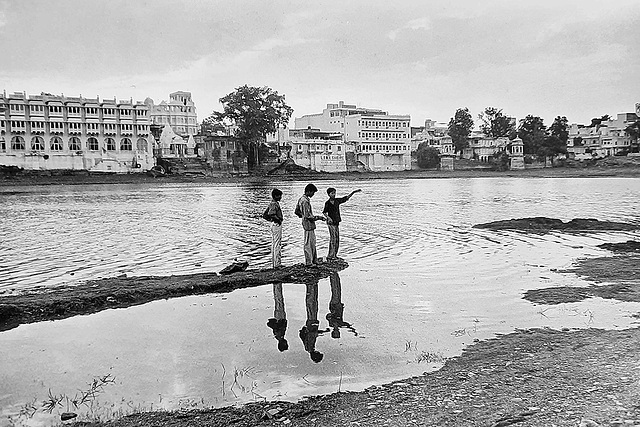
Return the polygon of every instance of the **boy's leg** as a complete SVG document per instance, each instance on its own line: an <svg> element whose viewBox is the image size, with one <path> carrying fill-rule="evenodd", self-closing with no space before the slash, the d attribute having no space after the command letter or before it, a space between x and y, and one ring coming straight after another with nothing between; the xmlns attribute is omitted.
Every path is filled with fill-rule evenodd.
<svg viewBox="0 0 640 427"><path fill-rule="evenodd" d="M282 226L277 224L273 223L271 227L272 235L272 267L275 268L281 266L281 253L282 231Z"/></svg>
<svg viewBox="0 0 640 427"><path fill-rule="evenodd" d="M314 247L315 249L315 233L311 230L304 230L304 248L305 264L308 265L314 263L313 258L313 251L311 243L311 234L313 233L314 241Z"/></svg>
<svg viewBox="0 0 640 427"><path fill-rule="evenodd" d="M329 238L329 247L327 259L332 259L336 258L337 253L338 235L338 227L332 224L328 224Z"/></svg>
<svg viewBox="0 0 640 427"><path fill-rule="evenodd" d="M310 230L310 237L311 255L312 263L317 265L318 261L316 246L316 239L315 230Z"/></svg>

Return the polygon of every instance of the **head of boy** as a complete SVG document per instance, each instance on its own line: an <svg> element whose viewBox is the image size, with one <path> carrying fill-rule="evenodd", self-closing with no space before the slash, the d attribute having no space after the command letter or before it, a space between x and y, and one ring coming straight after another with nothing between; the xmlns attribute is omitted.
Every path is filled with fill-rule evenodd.
<svg viewBox="0 0 640 427"><path fill-rule="evenodd" d="M305 195L307 195L309 197L313 197L313 196L317 191L317 187L313 184L308 184L305 188Z"/></svg>
<svg viewBox="0 0 640 427"><path fill-rule="evenodd" d="M327 193L330 199L335 199L336 193L336 189L331 187L327 189Z"/></svg>
<svg viewBox="0 0 640 427"><path fill-rule="evenodd" d="M273 200L278 201L280 201L282 197L282 191L276 188L274 188L271 193Z"/></svg>

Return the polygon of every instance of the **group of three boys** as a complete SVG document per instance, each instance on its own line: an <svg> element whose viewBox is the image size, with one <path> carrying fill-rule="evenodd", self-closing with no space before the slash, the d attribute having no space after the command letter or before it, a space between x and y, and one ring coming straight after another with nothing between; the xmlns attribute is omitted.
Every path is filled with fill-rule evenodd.
<svg viewBox="0 0 640 427"><path fill-rule="evenodd" d="M317 220L326 221L329 232L329 247L327 261L336 260L339 247L339 225L341 219L339 206L347 201L356 193L361 191L360 189L354 190L347 196L336 198L336 188L327 188L328 199L325 203L322 216L314 215L310 200L318 190L314 184L308 184L305 188L303 196L298 200L295 212L302 220L302 224L304 231L304 245L305 265L309 267L316 267L318 263L315 232ZM279 203L282 197L282 191L276 188L272 192L272 200L269 206L264 212L263 217L271 222L272 246L271 254L273 268L279 268L281 264L281 250L283 214Z"/></svg>

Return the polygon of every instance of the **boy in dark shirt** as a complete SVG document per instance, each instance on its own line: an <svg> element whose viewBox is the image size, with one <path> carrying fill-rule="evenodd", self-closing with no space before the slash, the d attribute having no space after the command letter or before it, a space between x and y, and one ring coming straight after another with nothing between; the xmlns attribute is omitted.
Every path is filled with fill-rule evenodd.
<svg viewBox="0 0 640 427"><path fill-rule="evenodd" d="M325 203L323 211L323 215L325 216L328 227L330 239L327 260L332 261L337 259L337 254L339 247L339 224L341 221L339 205L347 201L356 193L361 191L361 189L354 190L348 195L340 198L336 198L336 188L328 188L327 191L329 198Z"/></svg>
<svg viewBox="0 0 640 427"><path fill-rule="evenodd" d="M271 252L272 258L272 268L281 268L281 253L282 231L283 214L279 204L282 197L282 191L276 188L274 188L272 192L272 200L270 204L263 214L263 218L271 222L272 244Z"/></svg>

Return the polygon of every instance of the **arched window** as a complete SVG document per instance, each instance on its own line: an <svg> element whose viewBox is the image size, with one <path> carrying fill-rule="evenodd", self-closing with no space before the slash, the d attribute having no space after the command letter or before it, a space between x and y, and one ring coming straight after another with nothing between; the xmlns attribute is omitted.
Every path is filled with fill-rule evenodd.
<svg viewBox="0 0 640 427"><path fill-rule="evenodd" d="M112 138L109 137L105 139L106 150L109 151L115 151L116 149L116 147L115 140Z"/></svg>
<svg viewBox="0 0 640 427"><path fill-rule="evenodd" d="M90 137L87 142L88 150L93 151L98 151L99 149L99 145L98 140L94 137Z"/></svg>
<svg viewBox="0 0 640 427"><path fill-rule="evenodd" d="M50 149L53 151L62 151L63 149L63 143L61 138L57 136L55 136L51 138L50 145Z"/></svg>
<svg viewBox="0 0 640 427"><path fill-rule="evenodd" d="M147 152L148 150L148 143L146 139L144 138L138 138L137 143L137 150L143 152Z"/></svg>
<svg viewBox="0 0 640 427"><path fill-rule="evenodd" d="M41 136L34 136L31 140L31 149L35 151L44 151L45 147L44 140Z"/></svg>
<svg viewBox="0 0 640 427"><path fill-rule="evenodd" d="M132 143L130 139L128 138L123 138L121 141L120 150L123 151L132 151Z"/></svg>
<svg viewBox="0 0 640 427"><path fill-rule="evenodd" d="M78 151L82 150L81 140L77 137L71 137L69 140L69 150L72 151Z"/></svg>
<svg viewBox="0 0 640 427"><path fill-rule="evenodd" d="M11 140L11 149L14 150L25 150L25 143L24 138L18 135L17 136L13 136Z"/></svg>

